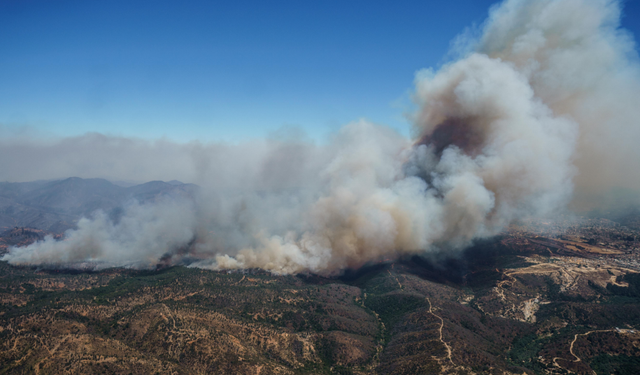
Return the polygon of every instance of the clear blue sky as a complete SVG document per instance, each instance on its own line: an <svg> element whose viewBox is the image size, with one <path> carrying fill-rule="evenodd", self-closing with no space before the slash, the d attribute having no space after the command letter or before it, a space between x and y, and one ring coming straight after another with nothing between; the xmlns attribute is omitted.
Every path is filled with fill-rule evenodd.
<svg viewBox="0 0 640 375"><path fill-rule="evenodd" d="M493 1L480 0L430 1L349 1L345 0L305 1L52 1L0 0L0 126L11 129L26 127L63 136L93 132L150 138L166 137L177 140L236 140L266 136L283 126L298 125L314 138L320 138L350 121L362 118L389 125L406 132L408 127L402 116L415 72L423 67L438 67L449 47L450 41L466 27L483 22ZM634 33L637 41L640 30L640 0L628 0L622 25Z"/></svg>

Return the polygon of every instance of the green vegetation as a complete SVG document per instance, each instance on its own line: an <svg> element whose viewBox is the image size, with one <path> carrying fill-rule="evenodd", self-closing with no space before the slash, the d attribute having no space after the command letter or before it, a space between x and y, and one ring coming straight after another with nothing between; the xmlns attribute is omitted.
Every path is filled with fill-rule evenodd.
<svg viewBox="0 0 640 375"><path fill-rule="evenodd" d="M502 245L485 243L486 248L473 248L468 257L435 264L418 257L391 264L381 263L331 279L312 275L278 276L257 270L230 273L178 267L149 271L114 269L87 273L38 270L12 267L0 262L0 362L0 373L26 373L38 365L42 373L192 373L254 373L259 365L264 373L329 374L366 374L375 368L378 374L431 373L462 365L479 373L496 370L522 373L525 368L541 375L552 365L551 358L561 358L560 365L578 366L569 370L621 374L638 373L638 364L632 335L611 332L612 327L640 327L639 276L630 274L617 279L630 287L603 286L602 279L590 280L585 267L580 268L582 284L569 288L553 275L525 272L530 260ZM575 348L583 361L574 365L567 348L577 334L595 330L610 331L579 338ZM535 323L525 319L522 311L525 304L534 307ZM525 269L514 275L506 270Z"/></svg>
<svg viewBox="0 0 640 375"><path fill-rule="evenodd" d="M598 374L632 375L640 374L640 356L615 355L603 354L592 359L590 363L592 369Z"/></svg>
<svg viewBox="0 0 640 375"><path fill-rule="evenodd" d="M380 295L370 295L366 298L365 303L368 308L378 313L383 322L389 327L391 327L395 324L406 314L420 308L428 309L428 304L424 296L398 292Z"/></svg>
<svg viewBox="0 0 640 375"><path fill-rule="evenodd" d="M508 354L509 362L514 365L525 367L537 373L543 374L546 366L538 361L538 354L542 349L550 340L550 338L540 338L534 334L529 334L515 340L511 349Z"/></svg>

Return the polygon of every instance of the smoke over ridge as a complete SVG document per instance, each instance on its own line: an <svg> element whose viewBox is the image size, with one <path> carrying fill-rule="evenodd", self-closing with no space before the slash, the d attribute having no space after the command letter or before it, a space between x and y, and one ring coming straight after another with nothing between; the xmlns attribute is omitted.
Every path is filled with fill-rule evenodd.
<svg viewBox="0 0 640 375"><path fill-rule="evenodd" d="M437 71L423 70L416 77L415 101L420 109L412 115L416 139L408 140L390 129L361 120L344 126L327 145L316 145L296 136L285 140L268 139L240 145L160 144L92 135L64 141L76 147L98 143L105 156L97 169L122 168L135 175L125 156L148 155L136 169L155 179L153 163L179 172L177 178L192 180L204 188L196 202L167 200L145 205L131 203L116 223L102 212L82 221L59 242L50 238L23 248L13 248L2 259L14 264L77 267L154 267L159 263L180 264L213 269L261 268L278 273L312 272L330 274L382 258L444 250L454 255L475 240L499 234L513 219L551 213L566 205L575 189L601 189L607 186L639 187L638 154L632 143L640 138L638 95L640 90L639 68L633 40L619 28L620 6L618 1L592 0L508 0L493 9L479 38L458 43L467 47L462 57ZM26 143L39 152L54 152L58 144L37 145ZM11 145L4 145L1 152L11 152Z"/></svg>

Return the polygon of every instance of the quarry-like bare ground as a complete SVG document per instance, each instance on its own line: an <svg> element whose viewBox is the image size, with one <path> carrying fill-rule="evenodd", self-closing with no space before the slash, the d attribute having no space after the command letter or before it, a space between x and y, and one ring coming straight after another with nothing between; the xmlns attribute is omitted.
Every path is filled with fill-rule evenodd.
<svg viewBox="0 0 640 375"><path fill-rule="evenodd" d="M391 263L375 264L337 278L325 278L312 275L276 276L258 270L228 273L176 267L155 271L109 270L85 273L16 268L0 262L0 374L73 374L80 373L153 374L332 374L481 374L640 373L640 279L637 265L638 249L635 245L635 229L597 224L598 232L591 227L583 233L576 228L557 233L539 223L515 226L504 236L477 244L460 259L434 261L416 257Z"/></svg>

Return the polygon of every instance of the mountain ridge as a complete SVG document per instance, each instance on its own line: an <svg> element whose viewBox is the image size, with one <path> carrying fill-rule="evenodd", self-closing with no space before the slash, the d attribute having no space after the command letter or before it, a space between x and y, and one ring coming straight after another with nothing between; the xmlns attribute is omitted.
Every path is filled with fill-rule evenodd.
<svg viewBox="0 0 640 375"><path fill-rule="evenodd" d="M109 212L116 209L133 200L143 203L155 200L161 197L182 197L193 198L200 188L194 184L187 184L174 180L169 182L159 181L153 181L128 187L119 186L105 179L98 178L86 179L75 177L50 181L18 182L0 182L0 232L15 227L27 227L59 233L75 227L78 220L89 215L98 210Z"/></svg>

